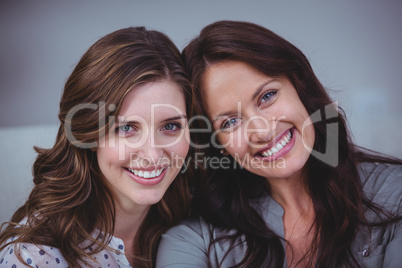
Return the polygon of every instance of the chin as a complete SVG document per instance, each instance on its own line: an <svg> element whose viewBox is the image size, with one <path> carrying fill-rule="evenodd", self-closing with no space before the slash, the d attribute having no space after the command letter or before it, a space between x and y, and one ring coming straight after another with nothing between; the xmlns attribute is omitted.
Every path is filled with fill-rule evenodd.
<svg viewBox="0 0 402 268"><path fill-rule="evenodd" d="M283 162L274 162L268 163L264 166L262 166L252 170L249 169L249 171L255 174L269 179L270 178L274 179L289 178L296 174L299 174L301 170L302 170L304 166L304 162L302 161L291 162L285 161L286 162L281 161Z"/></svg>
<svg viewBox="0 0 402 268"><path fill-rule="evenodd" d="M146 194L140 198L137 199L136 203L140 205L149 205L147 206L153 205L157 203L163 198L163 194L154 194L148 193Z"/></svg>

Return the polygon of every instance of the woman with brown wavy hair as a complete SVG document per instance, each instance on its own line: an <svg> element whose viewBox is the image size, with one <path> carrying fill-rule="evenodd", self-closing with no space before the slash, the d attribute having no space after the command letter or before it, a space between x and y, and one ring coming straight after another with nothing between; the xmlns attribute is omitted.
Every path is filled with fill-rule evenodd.
<svg viewBox="0 0 402 268"><path fill-rule="evenodd" d="M17 210L0 236L0 267L11 267L23 263L32 267L153 267L157 247L162 233L175 224L189 213L189 189L186 177L180 172L189 149L187 116L191 101L190 85L184 70L180 53L168 37L159 32L147 30L143 27L131 27L116 31L100 39L84 54L67 81L60 103L60 125L55 145L49 149L37 149L38 155L33 167L34 187L26 203Z"/></svg>
<svg viewBox="0 0 402 268"><path fill-rule="evenodd" d="M186 67L193 85L196 99L200 102L193 107L197 113L207 116L209 120L200 120L198 128L215 130L211 133L199 133L197 146L209 148L204 150L208 175L194 196L194 208L202 217L188 220L168 231L163 237L158 250L157 267L396 267L402 263L402 223L401 216L402 186L402 171L401 160L385 157L356 146L352 143L342 111L330 98L316 77L308 61L301 51L287 41L263 27L248 22L220 21L204 27L199 36L190 42L183 52Z"/></svg>

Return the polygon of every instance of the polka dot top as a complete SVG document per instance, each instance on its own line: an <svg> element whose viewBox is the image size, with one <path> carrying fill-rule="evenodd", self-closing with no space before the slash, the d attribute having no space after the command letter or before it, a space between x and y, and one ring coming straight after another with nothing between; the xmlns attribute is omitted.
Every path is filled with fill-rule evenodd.
<svg viewBox="0 0 402 268"><path fill-rule="evenodd" d="M57 248L41 245L36 245L28 243L20 243L20 254L22 258L30 267L39 268L46 268L69 267L62 254ZM122 240L113 236L108 246L118 251L117 253L107 248L91 256L97 261L87 260L90 266L86 266L83 262L81 267L115 267L122 268L131 267L124 253L124 244ZM25 267L27 266L19 261L14 250L14 244L11 244L0 252L0 268L7 267L14 268ZM91 241L83 242L83 246L88 243ZM8 241L12 241L16 238L12 238ZM89 251L93 250L91 247Z"/></svg>

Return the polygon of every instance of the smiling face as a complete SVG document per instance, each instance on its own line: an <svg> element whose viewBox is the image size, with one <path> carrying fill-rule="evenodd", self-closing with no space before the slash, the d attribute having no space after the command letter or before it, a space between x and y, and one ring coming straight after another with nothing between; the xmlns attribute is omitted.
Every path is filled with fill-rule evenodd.
<svg viewBox="0 0 402 268"><path fill-rule="evenodd" d="M218 131L217 137L218 141L235 160L252 173L268 178L290 178L294 176L299 176L310 154L308 148L312 148L314 143L314 129L307 112L291 82L285 76L275 77L268 77L245 63L230 61L226 61L210 65L204 74L202 83L204 100L209 118L213 121L214 130Z"/></svg>
<svg viewBox="0 0 402 268"><path fill-rule="evenodd" d="M160 81L143 85L131 90L125 97L116 121L107 135L100 140L97 152L98 161L101 172L108 182L117 208L127 210L147 207L160 201L169 186L180 171L189 148L188 138L189 132L187 122L185 100L182 90L174 83L166 81Z"/></svg>

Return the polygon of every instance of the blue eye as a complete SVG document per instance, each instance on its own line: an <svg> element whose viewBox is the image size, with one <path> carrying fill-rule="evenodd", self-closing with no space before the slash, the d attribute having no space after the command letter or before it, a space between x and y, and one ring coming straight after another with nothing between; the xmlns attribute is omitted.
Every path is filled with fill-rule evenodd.
<svg viewBox="0 0 402 268"><path fill-rule="evenodd" d="M134 135L136 132L136 128L133 126L129 124L124 124L126 125L123 125L116 127L115 131L116 133L117 134L122 137L128 137Z"/></svg>
<svg viewBox="0 0 402 268"><path fill-rule="evenodd" d="M261 103L269 101L269 100L277 94L277 91L270 91L268 92L267 92L263 95L261 99Z"/></svg>
<svg viewBox="0 0 402 268"><path fill-rule="evenodd" d="M176 123L169 123L165 125L162 129L162 130L171 131L177 131L181 129L182 129L181 125Z"/></svg>
<svg viewBox="0 0 402 268"><path fill-rule="evenodd" d="M133 128L129 125L122 125L124 126L119 126L117 130L121 132L128 132L132 130Z"/></svg>
<svg viewBox="0 0 402 268"><path fill-rule="evenodd" d="M229 119L223 122L221 129L225 129L233 127L239 120L238 118L229 118Z"/></svg>

